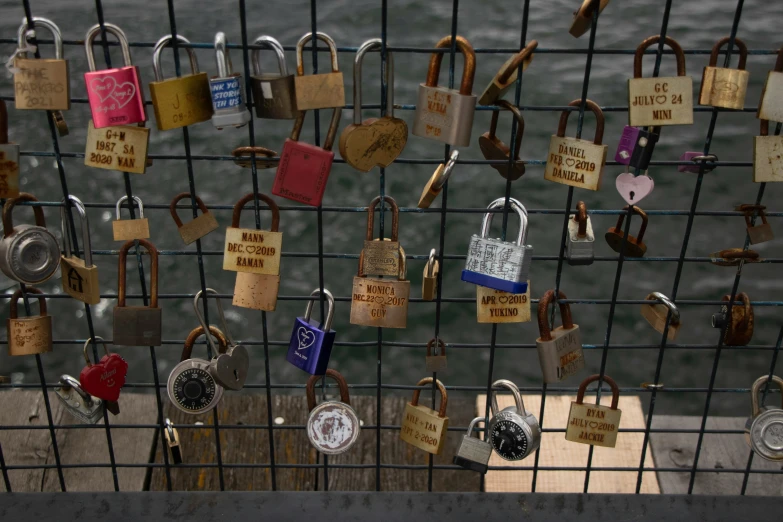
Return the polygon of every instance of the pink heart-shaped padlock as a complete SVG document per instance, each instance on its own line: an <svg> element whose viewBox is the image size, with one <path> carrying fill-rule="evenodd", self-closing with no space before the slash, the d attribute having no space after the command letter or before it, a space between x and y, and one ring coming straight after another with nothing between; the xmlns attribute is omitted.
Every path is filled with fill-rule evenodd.
<svg viewBox="0 0 783 522"><path fill-rule="evenodd" d="M616 179L616 189L625 201L630 205L636 205L653 191L654 187L654 183L653 179L646 175L635 176L627 172L619 175Z"/></svg>

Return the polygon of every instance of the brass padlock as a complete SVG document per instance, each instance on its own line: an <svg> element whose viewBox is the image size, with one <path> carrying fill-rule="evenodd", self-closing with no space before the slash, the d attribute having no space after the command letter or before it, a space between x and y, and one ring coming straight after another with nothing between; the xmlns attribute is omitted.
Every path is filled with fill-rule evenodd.
<svg viewBox="0 0 783 522"><path fill-rule="evenodd" d="M30 29L26 17L18 30L18 49L13 60L14 74L15 106L16 110L25 109L43 109L58 112L59 118L63 118L59 110L70 110L70 91L68 63L63 57L63 42L60 30L52 21L45 18L32 17L36 30L40 27L47 29L53 35L55 51L55 59L42 59L28 58L27 54L28 50L35 50L28 45L27 39L31 36L36 36L36 31Z"/></svg>
<svg viewBox="0 0 783 522"><path fill-rule="evenodd" d="M489 132L483 134L478 140L480 148L486 160L499 161L489 165L499 172L504 179L517 180L525 173L525 164L519 157L525 126L524 118L518 108L504 100L498 100L495 104L510 111L514 117L513 125L517 127L515 142L515 159L510 167L509 162L511 149L496 136L497 124L500 110L493 111Z"/></svg>
<svg viewBox="0 0 783 522"><path fill-rule="evenodd" d="M183 192L174 197L170 204L170 213L185 244L188 245L216 230L219 226L214 216L209 210L199 196L194 197L188 192ZM184 225L177 213L177 204L183 199L194 199L202 214Z"/></svg>
<svg viewBox="0 0 783 522"><path fill-rule="evenodd" d="M51 352L53 347L52 338L52 317L48 316L45 298L41 295L37 297L39 304L39 315L19 318L18 314L17 301L24 296L22 289L18 289L13 294L10 301L9 316L6 321L7 327L8 355L12 356L29 355ZM27 294L42 294L43 292L36 288L29 287L25 290Z"/></svg>
<svg viewBox="0 0 783 522"><path fill-rule="evenodd" d="M61 260L61 277L63 289L73 298L88 304L96 304L100 302L100 296L98 274L98 268L92 262L92 253L88 218L83 204L80 199L73 195L69 195L70 204L75 208L80 218L80 226L82 235L84 259L80 259L72 254L71 236L69 231L66 207L68 203L65 199L61 208L61 230L65 252Z"/></svg>
<svg viewBox="0 0 783 522"><path fill-rule="evenodd" d="M459 150L453 149L447 164L440 164L424 188L418 204L418 208L429 208L433 201L440 193L443 187L451 175L459 157Z"/></svg>
<svg viewBox="0 0 783 522"><path fill-rule="evenodd" d="M260 62L260 49L252 49L251 56L253 71L251 78L251 83L256 113L259 118L278 119L295 119L299 114L296 105L294 75L288 73L284 50L279 41L270 36L261 35L252 44L274 50L278 64L278 74L268 74L262 73Z"/></svg>
<svg viewBox="0 0 783 522"><path fill-rule="evenodd" d="M11 198L19 196L19 145L8 142L8 115L5 101L0 100L0 198Z"/></svg>
<svg viewBox="0 0 783 522"><path fill-rule="evenodd" d="M211 96L208 76L206 72L200 72L196 55L191 47L185 47L190 61L191 74L165 80L162 71L160 57L164 48L170 45L173 39L171 35L165 35L155 45L153 53L153 68L155 80L149 84L150 93L158 129L167 130L183 127L210 120L214 112ZM177 35L177 41L189 45L190 41L181 35Z"/></svg>
<svg viewBox="0 0 783 522"><path fill-rule="evenodd" d="M757 244L772 240L774 236L771 226L768 222L765 212L766 206L762 205L748 204L742 204L734 209L738 211L743 212L746 224L747 233L750 240L750 244ZM754 215L756 211L763 224L754 226L752 222Z"/></svg>
<svg viewBox="0 0 783 522"><path fill-rule="evenodd" d="M243 272L237 272L235 282L234 292L232 302L233 305L263 311L275 311L279 289L280 279L279 275L262 274Z"/></svg>
<svg viewBox="0 0 783 522"><path fill-rule="evenodd" d="M319 452L329 455L342 454L349 450L358 440L361 429L361 421L350 403L349 391L348 386L343 376L335 370L327 369L325 375L311 375L306 384L306 396L309 414L306 426L306 430L309 441ZM327 377L334 379L339 386L340 400L328 400L316 405L315 386L318 381Z"/></svg>
<svg viewBox="0 0 783 522"><path fill-rule="evenodd" d="M596 2L593 0L584 0L579 10L575 11L573 20L569 32L573 36L578 38L585 34L591 27L593 18L594 10L593 6ZM610 0L601 0L598 4L598 12L600 16L604 9L608 4Z"/></svg>
<svg viewBox="0 0 783 522"><path fill-rule="evenodd" d="M183 460L180 440L178 432L169 418L165 418L165 429L164 434L174 465L182 464Z"/></svg>
<svg viewBox="0 0 783 522"><path fill-rule="evenodd" d="M428 342L426 349L425 369L428 373L432 373L445 371L448 367L447 365L446 346L443 340L437 337L437 345L435 337Z"/></svg>
<svg viewBox="0 0 783 522"><path fill-rule="evenodd" d="M778 51L776 63L774 69L768 73L767 79L763 88L757 114L757 119L783 122L783 46Z"/></svg>
<svg viewBox="0 0 783 522"><path fill-rule="evenodd" d="M120 198L116 205L116 220L112 222L113 234L114 241L125 241L139 239L150 239L150 233L148 219L144 217L143 203L138 196L131 197L138 207L139 211L139 217L134 219L122 220L120 213L122 203L128 201L127 195Z"/></svg>
<svg viewBox="0 0 783 522"><path fill-rule="evenodd" d="M360 255L358 273L353 279L350 324L387 328L407 328L408 307L410 292L410 282L406 280L406 256L404 250L400 245L399 254L401 262L397 280L363 277L364 250Z"/></svg>
<svg viewBox="0 0 783 522"><path fill-rule="evenodd" d="M422 282L422 299L426 301L430 301L434 300L437 294L437 288L439 269L439 263L436 257L436 250L431 248L428 261L424 268Z"/></svg>
<svg viewBox="0 0 783 522"><path fill-rule="evenodd" d="M761 391L761 386L766 383L775 384L783 394L783 379L774 375L770 376L765 375L758 378L753 384L751 390L751 403L752 415L745 423L745 440L755 454L768 461L783 461L783 446L780 441L783 437L783 409L759 406L758 396Z"/></svg>
<svg viewBox="0 0 783 522"><path fill-rule="evenodd" d="M279 207L270 197L260 193L248 193L235 204L233 211L231 226L226 229L224 252L223 269L232 271L274 275L279 275L282 240L282 233L278 232L279 222ZM242 208L247 204L254 201L255 197L266 204L272 212L272 218L270 230L263 230L239 228Z"/></svg>
<svg viewBox="0 0 783 522"><path fill-rule="evenodd" d="M559 303L561 317L563 325L550 331L548 315L549 305L555 303L554 290L549 290L541 298L538 305L538 323L540 335L536 342L542 374L545 383L556 383L578 373L585 365L579 325L573 323L569 303ZM559 299L567 299L566 295L559 290Z"/></svg>
<svg viewBox="0 0 783 522"><path fill-rule="evenodd" d="M515 294L482 286L476 284L477 323L516 323L527 322L531 321L530 298L530 280L528 280L526 293Z"/></svg>
<svg viewBox="0 0 783 522"><path fill-rule="evenodd" d="M398 230L399 208L394 199L389 196L377 196L368 207L368 214L366 235L362 252L364 261L360 276L372 275L391 276L397 276L400 271L400 245L398 241ZM373 240L374 222L374 211L382 199L391 207L392 216L391 235L390 241L379 241Z"/></svg>
<svg viewBox="0 0 783 522"><path fill-rule="evenodd" d="M18 197L7 199L3 208L3 221L4 236L0 243L0 269L5 275L14 280L29 285L40 284L52 277L56 272L60 262L60 249L53 234L47 230L43 210L40 206L32 206L35 219L35 225L13 225L12 213L15 205L20 202L38 202L32 194L21 192Z"/></svg>
<svg viewBox="0 0 783 522"><path fill-rule="evenodd" d="M144 174L152 161L147 158L149 141L149 129L142 123L138 125L108 126L96 129L91 119L88 124L84 164L90 167L139 174Z"/></svg>
<svg viewBox="0 0 783 522"><path fill-rule="evenodd" d="M262 169L277 168L279 162L277 156L277 152L267 148L258 146L248 147L237 147L232 152L234 158L234 163L239 166L245 168L250 168L254 161L256 169ZM265 158L274 158L272 161ZM255 159L251 158L255 154Z"/></svg>
<svg viewBox="0 0 783 522"><path fill-rule="evenodd" d="M126 263L128 251L135 246L135 240L128 241L121 248L119 254L118 283L118 300L113 312L113 344L125 346L160 346L162 342L162 309L158 307L158 251L152 243L144 239L138 239L139 246L146 248L150 257L150 271L149 306L126 306Z"/></svg>
<svg viewBox="0 0 783 522"><path fill-rule="evenodd" d="M777 135L769 136L769 121L763 118L760 123L760 135L754 137L753 170L753 181L757 183L775 182L779 182L783 181L783 135Z"/></svg>
<svg viewBox="0 0 783 522"><path fill-rule="evenodd" d="M749 77L749 72L745 68L748 52L745 43L737 37L733 40L739 51L739 58L738 69L732 69L721 67L717 67L718 53L723 46L729 43L731 37L724 37L715 44L710 55L709 65L704 68L699 98L699 104L730 109L743 110Z"/></svg>
<svg viewBox="0 0 783 522"><path fill-rule="evenodd" d="M745 250L742 248L733 248L729 249L725 249L717 252L710 253L710 262L717 266L737 266L742 263L754 263L763 261L758 252L749 249Z"/></svg>
<svg viewBox="0 0 783 522"><path fill-rule="evenodd" d="M533 60L533 51L537 48L538 42L532 39L525 47L506 61L495 76L487 86L478 100L478 105L491 105L504 96L507 92L516 82L520 63L524 72Z"/></svg>
<svg viewBox="0 0 783 522"><path fill-rule="evenodd" d="M596 118L596 129L593 142L582 139L565 137L567 122L571 111L562 111L560 118L557 134L551 137L549 151L545 168L544 178L550 181L585 189L596 191L600 189L607 152L607 146L602 144L604 128L604 115L599 106L590 100L585 100L586 108L592 111ZM569 106L576 107L581 106L582 99L570 101Z"/></svg>
<svg viewBox="0 0 783 522"><path fill-rule="evenodd" d="M680 326L680 316L678 308L670 299L660 292L653 292L644 299L647 301L655 301L648 304L641 304L641 311L642 315L654 329L660 333L663 333L669 312L671 312L667 337L668 341L674 341L679 331Z"/></svg>
<svg viewBox="0 0 783 522"><path fill-rule="evenodd" d="M614 380L607 375L602 376L595 374L587 378L580 384L577 394L576 401L571 403L565 437L568 441L591 445L611 448L615 447L622 411L618 409L619 395L619 388ZM610 387L612 391L611 407L595 404L583 404L584 396L588 383L604 380Z"/></svg>
<svg viewBox="0 0 783 522"><path fill-rule="evenodd" d="M411 402L406 404L401 424L400 439L415 447L432 454L440 454L448 429L449 419L446 415L448 397L446 389L440 380L434 380L441 394L441 400L438 412L422 405L418 404L421 390L417 388L414 392ZM433 383L433 377L426 377L416 384L420 387Z"/></svg>
<svg viewBox="0 0 783 522"><path fill-rule="evenodd" d="M303 59L304 45L313 39L313 32L304 35L297 43L296 51L297 63L297 74L294 79L297 111L303 111L327 108L341 108L345 106L345 98L343 73L339 71L337 48L333 39L325 33L317 32L315 37L325 43L330 48L331 62L331 72L319 74L305 75Z"/></svg>
<svg viewBox="0 0 783 522"><path fill-rule="evenodd" d="M748 294L740 292L735 295L735 300L742 301L743 305L733 304L731 308L731 319L728 318L728 308L727 304L722 304L720 312L712 315L712 327L720 329L726 327L723 344L729 346L745 346L750 343L753 335L754 327L754 311ZM729 302L732 297L728 294L723 296L722 301Z"/></svg>
<svg viewBox="0 0 783 522"><path fill-rule="evenodd" d="M629 234L625 242L625 251L624 255L627 257L642 257L646 254L647 246L643 243L643 239L648 223L647 213L637 206L624 206L623 211L627 211L631 209L632 213L637 214L642 218L642 223L637 238ZM615 226L609 228L605 235L606 242L616 253L622 253L623 249L623 239L625 235L623 228L623 223L626 215L624 212L618 216L618 220Z"/></svg>

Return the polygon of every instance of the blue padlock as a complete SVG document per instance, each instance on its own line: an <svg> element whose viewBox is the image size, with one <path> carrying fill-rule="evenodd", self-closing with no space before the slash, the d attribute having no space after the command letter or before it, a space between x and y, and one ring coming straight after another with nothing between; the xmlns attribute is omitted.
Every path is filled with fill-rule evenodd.
<svg viewBox="0 0 783 522"><path fill-rule="evenodd" d="M320 290L316 289L310 294L311 298L308 302L304 317L297 317L293 329L287 355L287 361L297 367L313 375L324 375L327 369L336 333L331 327L334 313L334 298L330 291L323 289L328 305L325 322L323 326L311 318L314 299L320 296Z"/></svg>

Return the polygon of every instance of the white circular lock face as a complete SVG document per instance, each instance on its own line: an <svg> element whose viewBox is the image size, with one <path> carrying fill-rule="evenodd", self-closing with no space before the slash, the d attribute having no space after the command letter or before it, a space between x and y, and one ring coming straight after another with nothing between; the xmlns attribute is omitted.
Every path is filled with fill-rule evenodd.
<svg viewBox="0 0 783 522"><path fill-rule="evenodd" d="M764 412L755 418L750 429L750 436L751 446L756 453L763 458L768 460L777 461L783 460L783 410L773 409Z"/></svg>
<svg viewBox="0 0 783 522"><path fill-rule="evenodd" d="M308 419L307 428L308 437L314 447L324 454L338 454L347 451L358 439L360 428L360 423L354 411L349 405L335 401L330 401L318 405L312 411Z"/></svg>

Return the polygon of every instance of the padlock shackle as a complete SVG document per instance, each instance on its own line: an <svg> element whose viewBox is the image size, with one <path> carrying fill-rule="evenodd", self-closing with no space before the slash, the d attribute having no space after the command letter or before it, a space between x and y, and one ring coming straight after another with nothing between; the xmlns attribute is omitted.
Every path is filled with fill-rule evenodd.
<svg viewBox="0 0 783 522"><path fill-rule="evenodd" d="M315 35L317 39L325 43L328 47L330 51L332 72L339 72L338 55L335 41L328 35L322 32L317 32ZM297 76L304 76L304 67L303 58L304 46L307 42L311 41L314 33L310 32L302 36L297 43L296 48Z"/></svg>
<svg viewBox="0 0 783 522"><path fill-rule="evenodd" d="M660 35L655 35L643 40L636 50L634 58L634 78L642 78L642 62L645 51L652 45L660 42ZM686 76L686 69L685 56L682 47L673 38L666 36L664 41L672 50L675 54L677 71L677 76Z"/></svg>
<svg viewBox="0 0 783 522"><path fill-rule="evenodd" d="M66 374L60 375L59 383L61 387L65 387L73 389L76 393L80 395L84 401L86 405L92 405L94 398L84 391L82 387L80 382L75 378Z"/></svg>
<svg viewBox="0 0 783 522"><path fill-rule="evenodd" d="M0 100L0 145L4 144L8 144L9 140L8 135L8 116L7 107L4 100Z"/></svg>
<svg viewBox="0 0 783 522"><path fill-rule="evenodd" d="M126 265L127 255L130 249L135 246L135 242L138 241L139 245L147 249L150 257L150 303L149 308L157 308L158 302L158 251L154 245L149 241L145 239L128 240L121 248L119 252L118 287L118 298L117 307L125 307L126 297Z"/></svg>
<svg viewBox="0 0 783 522"><path fill-rule="evenodd" d="M455 148L452 152L439 177L438 180L434 181L432 185L432 189L436 191L440 191L452 174L455 166L456 166L459 156L459 151Z"/></svg>
<svg viewBox="0 0 783 522"><path fill-rule="evenodd" d="M174 430L174 426L172 422L169 418L166 418L164 422L165 427L167 431L169 442L174 443L177 437Z"/></svg>
<svg viewBox="0 0 783 522"><path fill-rule="evenodd" d="M429 255L426 270L426 277L433 277L434 273L435 265L437 261L436 258L436 251L434 248L430 251Z"/></svg>
<svg viewBox="0 0 783 522"><path fill-rule="evenodd" d="M252 45L256 45L274 51L276 55L278 63L279 73L281 77L289 76L283 47L278 40L268 35L261 35L252 42ZM261 49L253 49L251 52L251 61L254 75L261 75L262 73L260 62L260 53Z"/></svg>
<svg viewBox="0 0 783 522"><path fill-rule="evenodd" d="M224 312L220 298L216 297L215 299L222 329L221 332L224 336L229 346L235 346L235 343L230 333L225 317ZM194 310L199 322L203 329L207 329L207 325L205 319L198 306L198 302L203 294L203 290L199 290L194 297L193 302ZM207 340L214 353L218 353L218 349L215 345L211 336L207 336ZM207 294L211 294L217 296L218 292L211 288L206 289ZM207 306L208 299L205 299L205 306Z"/></svg>
<svg viewBox="0 0 783 522"><path fill-rule="evenodd" d="M469 41L463 37L458 35L456 38L456 48L464 55L464 68L459 91L459 94L463 96L472 96L472 91L475 73L476 61L475 52ZM431 54L427 74L426 81L424 85L428 87L437 87L442 60L445 53L436 52ZM446 48L450 48L452 43L452 37L449 35L441 39L435 46L436 49Z"/></svg>
<svg viewBox="0 0 783 522"><path fill-rule="evenodd" d="M713 47L711 52L708 67L717 67L718 54L721 48L729 43L731 37L724 37L717 42ZM747 47L743 40L735 37L734 42L739 51L740 56L738 66L738 70L745 70L748 53Z"/></svg>
<svg viewBox="0 0 783 522"><path fill-rule="evenodd" d="M113 34L117 39L122 51L124 66L132 66L131 56L127 38L124 32L117 25L109 23L104 23L103 26L107 34ZM93 44L96 37L101 31L101 25L97 24L89 28L85 36L85 48L88 65L90 71L96 71L96 66L93 51Z"/></svg>
<svg viewBox="0 0 783 522"><path fill-rule="evenodd" d="M361 125L362 121L361 115L362 99L361 71L363 58L367 51L378 49L382 50L382 41L379 37L365 42L358 49L354 62L354 68L353 75L354 79L353 88L353 125ZM386 98L386 107L385 116L394 117L394 72L393 57L391 52L387 52L383 75L383 81L387 85Z"/></svg>
<svg viewBox="0 0 783 522"><path fill-rule="evenodd" d="M49 30L53 37L55 49L55 59L59 60L63 59L63 41L61 32L58 26L52 21L46 18L40 17L32 17L36 29L40 26ZM27 47L27 41L29 26L26 16L22 21L17 33L19 50ZM26 53L19 53L19 56L26 59ZM32 36L37 37L34 28Z"/></svg>
<svg viewBox="0 0 783 522"><path fill-rule="evenodd" d="M604 132L605 120L603 112L597 104L587 98L585 101L586 108L593 112L596 118L596 128L593 143L597 145L602 145L602 141ZM565 134L568 120L571 112L577 112L575 111L562 111L560 118L557 133L557 137L565 137ZM576 99L569 103L568 106L577 107L581 107L582 99Z"/></svg>
<svg viewBox="0 0 783 522"><path fill-rule="evenodd" d="M392 220L391 241L398 241L398 232L399 208L395 200L389 196L376 196L371 202L367 209L368 217L365 240L369 241L373 241L374 225L374 213L377 206L381 201L383 199L390 206L392 214Z"/></svg>
<svg viewBox="0 0 783 522"><path fill-rule="evenodd" d="M170 46L173 39L171 34L164 36L156 42L153 54L153 69L156 83L164 80L161 63L161 55L162 51L165 47ZM189 58L192 76L199 73L199 67L197 57L193 49L189 47L185 48ZM177 36L177 41L186 44L190 44L190 40L179 34Z"/></svg>
<svg viewBox="0 0 783 522"><path fill-rule="evenodd" d="M574 216L574 221L578 224L578 228L577 237L582 238L586 238L587 226L587 222L588 218L586 205L584 201L579 201L576 206L577 212Z"/></svg>
<svg viewBox="0 0 783 522"><path fill-rule="evenodd" d="M763 375L754 382L751 388L751 400L752 418L755 418L760 412L760 406L758 398L761 386L771 380L780 390L782 395L781 400L781 405L783 408L783 379L775 375L770 376L766 375Z"/></svg>
<svg viewBox="0 0 783 522"><path fill-rule="evenodd" d="M495 381L492 385L493 390L491 394L491 411L493 416L496 416L500 411L497 401L497 393L494 388L499 387L508 389L512 392L515 402L516 409L522 416L526 416L527 414L521 394L517 386L511 381L505 379L501 379Z"/></svg>
<svg viewBox="0 0 783 522"><path fill-rule="evenodd" d="M265 203L269 208L272 214L272 218L270 230L272 232L277 232L279 227L279 222L280 218L278 205L267 195L260 193L256 193L257 198ZM234 205L231 226L233 228L239 228L241 212L245 205L254 200L254 193L249 193L244 196Z"/></svg>
<svg viewBox="0 0 783 522"><path fill-rule="evenodd" d="M509 206L516 212L520 219L520 225L516 245L523 246L527 243L528 233L528 216L526 208L517 200L513 198L509 198ZM489 236L493 219L495 213L489 212L485 214L482 222L481 237L487 239ZM506 200L504 197L497 199L488 205L487 210L504 208Z"/></svg>
<svg viewBox="0 0 783 522"><path fill-rule="evenodd" d="M182 192L174 197L171 202L169 207L171 216L173 219L178 229L183 227L183 223L177 213L177 204L183 199L194 199L203 215L209 213L208 208L198 195L194 197L188 192Z"/></svg>
<svg viewBox="0 0 783 522"><path fill-rule="evenodd" d="M520 157L521 143L523 138L525 127L525 122L520 110L515 106L509 102L501 99L496 101L494 104L511 112L515 120L515 125L517 125L517 130L515 140L514 155L515 153L515 161L519 161ZM489 134L490 139L496 139L496 131L500 110L493 110Z"/></svg>
<svg viewBox="0 0 783 522"><path fill-rule="evenodd" d="M680 322L680 315L678 307L667 296L660 292L653 292L646 296L645 301L659 301L670 310L671 314L671 319L670 323L673 325L678 325ZM650 303L650 306L652 306L660 303Z"/></svg>
<svg viewBox="0 0 783 522"><path fill-rule="evenodd" d="M7 238L13 234L14 232L12 213L14 206L19 202L35 202L39 201L36 197L28 193L22 192L17 197L7 199L3 209L2 221L4 229L4 237ZM35 222L36 226L42 227L46 227L44 215L42 207L38 206L34 206L33 209Z"/></svg>
<svg viewBox="0 0 783 522"><path fill-rule="evenodd" d="M340 402L350 406L350 401L348 385L343 376L337 371L333 369L327 369L325 375L311 375L306 384L306 395L308 407L308 411L312 411L316 407L315 387L316 383L323 378L329 377L337 382L340 394Z"/></svg>
<svg viewBox="0 0 783 522"><path fill-rule="evenodd" d="M438 338L432 338L428 343L426 349L427 351L425 355L429 357L433 356L433 347L437 341L437 345L439 352L440 350L439 356L446 356L446 345L442 339Z"/></svg>
<svg viewBox="0 0 783 522"><path fill-rule="evenodd" d="M328 152L332 149L341 118L342 111L342 107L338 107L333 109L329 127L322 148ZM294 141L298 141L307 111L299 111L293 127L290 139Z"/></svg>
<svg viewBox="0 0 783 522"><path fill-rule="evenodd" d="M104 339L98 335L93 338L88 338L85 342L83 346L83 355L88 367L92 366L92 363L87 353L87 349L91 342L96 341L94 342L100 341L103 345L104 351L106 356L109 356L111 353L108 349L107 345Z"/></svg>
<svg viewBox="0 0 783 522"><path fill-rule="evenodd" d="M753 216L757 211L758 217L762 220L762 224L767 224L767 217L765 211L766 207L765 205L747 204L743 204L734 209L744 213L744 217L747 227L752 227L752 220Z"/></svg>
<svg viewBox="0 0 783 522"><path fill-rule="evenodd" d="M196 340L203 335L205 335L205 330L203 326L198 326L192 330L186 339L185 342L180 362L190 359L192 355L192 350ZM214 326L209 326L209 333L218 339L219 349L218 353L222 354L226 353L228 344L227 340L222 331ZM210 345L214 345L213 343L208 341Z"/></svg>
<svg viewBox="0 0 783 522"><path fill-rule="evenodd" d="M735 301L740 300L743 302L744 312L742 321L736 327L742 330L747 329L750 319L753 314L753 310L751 302L749 297L747 293L743 292L740 292L735 295ZM722 297L722 301L729 302L731 299L731 295L727 294ZM729 322L732 319L728 317L726 318Z"/></svg>
<svg viewBox="0 0 783 522"><path fill-rule="evenodd" d="M645 234L648 222L648 218L646 212L637 206L630 206L626 205L622 210L627 212L629 209L635 214L639 215L642 219L642 223L640 227L639 232L636 238L637 242L641 243ZM622 228L624 220L626 213L622 213L618 216L618 220L615 226L615 228L618 232L622 232Z"/></svg>
<svg viewBox="0 0 783 522"><path fill-rule="evenodd" d="M233 75L233 68L228 48L227 47L227 41L225 33L220 31L215 34L214 43L214 47L216 59L217 71L217 77L222 78L228 77Z"/></svg>
<svg viewBox="0 0 783 522"><path fill-rule="evenodd" d="M128 201L128 196L124 195L117 201L116 208L116 220L121 220L121 207L122 203ZM132 196L133 201L135 202L139 209L139 219L144 219L144 212L142 200L137 196Z"/></svg>
<svg viewBox="0 0 783 522"><path fill-rule="evenodd" d="M533 60L533 51L537 48L538 44L537 40L531 40L524 48L517 53L512 61L508 63L505 69L501 70L497 78L497 82L500 84L505 84L513 74L517 71L520 64L523 64L523 72ZM497 101L494 104L499 105Z"/></svg>
<svg viewBox="0 0 783 522"><path fill-rule="evenodd" d="M769 130L769 121L761 118L760 123L760 136L768 136Z"/></svg>
<svg viewBox="0 0 783 522"><path fill-rule="evenodd" d="M88 268L93 267L92 258L91 243L89 227L89 222L85 207L80 199L73 195L69 195L70 204L76 209L79 216L79 222L82 235L83 248L85 267ZM71 235L68 231L67 221L67 212L68 202L63 198L60 211L61 223L61 231L65 253L65 257L71 257L72 251Z"/></svg>
<svg viewBox="0 0 783 522"><path fill-rule="evenodd" d="M9 319L18 319L18 300L22 298L24 293L33 294L40 294L37 298L39 305L39 317L43 317L47 316L47 310L46 301L41 290L37 288L29 286L26 287L24 292L21 288L16 290L11 296L9 306Z"/></svg>
<svg viewBox="0 0 783 522"><path fill-rule="evenodd" d="M775 66L773 70L777 72L783 72L783 46L778 50L777 54L777 58Z"/></svg>
<svg viewBox="0 0 783 522"><path fill-rule="evenodd" d="M467 437L471 437L473 432L475 428L478 423L482 422L486 424L486 418L484 417L474 417L476 418L472 419L468 426L467 433Z"/></svg>
<svg viewBox="0 0 783 522"><path fill-rule="evenodd" d="M446 418L446 413L448 398L447 390L440 380L436 378L435 383L441 394L441 400L438 411L438 417L442 418ZM421 391L422 390L418 388L414 390L412 399L410 404L417 407ZM433 377L428 377L420 380L417 384L417 386L421 387L427 384L433 384Z"/></svg>
<svg viewBox="0 0 783 522"><path fill-rule="evenodd" d="M331 329L334 314L335 302L333 294L327 289L325 287L323 292L327 302L327 309L325 322L323 325L323 329L327 334ZM307 303L304 318L306 322L310 320L315 299L321 295L321 288L317 288L311 292L310 297Z"/></svg>
<svg viewBox="0 0 783 522"><path fill-rule="evenodd" d="M405 281L407 272L407 261L405 252L402 246L400 244L398 252L399 252L400 266L398 274L398 281ZM358 270L357 275L360 277L365 277L363 265L364 265L364 249L360 252ZM389 238L385 238L384 241L391 241ZM377 239L373 241L379 241Z"/></svg>
<svg viewBox="0 0 783 522"><path fill-rule="evenodd" d="M541 298L538 304L537 315L540 337L538 338L542 341L551 341L552 339L548 316L547 318L549 305L555 303L554 294L554 290L548 290ZM559 305L562 323L565 330L571 330L574 326L569 303L561 303ZM559 299L568 299L562 291L558 291Z"/></svg>
<svg viewBox="0 0 783 522"><path fill-rule="evenodd" d="M576 399L576 404L582 405L587 387L590 383L601 380L609 384L612 392L612 400L610 408L613 410L617 410L619 399L619 387L613 379L607 375L602 376L598 374L594 374L583 380L578 389Z"/></svg>
<svg viewBox="0 0 783 522"><path fill-rule="evenodd" d="M246 146L244 147L238 147L233 150L232 154L235 158L234 163L239 166L245 168L251 168L251 155L255 153L256 157L260 155L269 158L274 158L277 156L277 152L267 148L258 146ZM264 162L256 158L255 163ZM269 168L269 166L260 167L256 165L259 168Z"/></svg>

